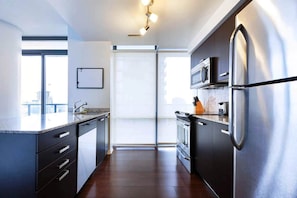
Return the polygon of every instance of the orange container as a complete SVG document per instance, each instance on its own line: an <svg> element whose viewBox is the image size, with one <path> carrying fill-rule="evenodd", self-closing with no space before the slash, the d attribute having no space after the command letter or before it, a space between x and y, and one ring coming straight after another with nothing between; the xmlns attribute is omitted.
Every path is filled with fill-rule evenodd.
<svg viewBox="0 0 297 198"><path fill-rule="evenodd" d="M196 102L195 110L195 114L203 114L204 113L204 109L201 102L199 101Z"/></svg>

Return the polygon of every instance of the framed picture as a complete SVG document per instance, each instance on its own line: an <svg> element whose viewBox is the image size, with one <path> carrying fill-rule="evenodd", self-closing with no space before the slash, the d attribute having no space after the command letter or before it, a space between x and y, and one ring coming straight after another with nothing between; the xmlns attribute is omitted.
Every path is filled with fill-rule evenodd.
<svg viewBox="0 0 297 198"><path fill-rule="evenodd" d="M104 69L102 68L77 68L77 88L80 89L103 89L104 87Z"/></svg>

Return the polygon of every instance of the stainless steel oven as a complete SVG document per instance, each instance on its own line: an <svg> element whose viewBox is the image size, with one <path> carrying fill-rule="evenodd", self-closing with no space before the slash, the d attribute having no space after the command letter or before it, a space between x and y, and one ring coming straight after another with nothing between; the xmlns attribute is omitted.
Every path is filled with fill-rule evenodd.
<svg viewBox="0 0 297 198"><path fill-rule="evenodd" d="M182 163L188 171L190 174L192 171L191 152L191 127L190 114L177 111L175 113L177 118L176 123L177 121L177 146L176 144L177 152L177 157Z"/></svg>

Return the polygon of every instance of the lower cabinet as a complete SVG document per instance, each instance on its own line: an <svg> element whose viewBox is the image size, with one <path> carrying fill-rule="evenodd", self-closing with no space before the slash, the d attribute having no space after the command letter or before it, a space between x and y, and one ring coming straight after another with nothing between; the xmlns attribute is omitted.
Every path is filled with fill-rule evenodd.
<svg viewBox="0 0 297 198"><path fill-rule="evenodd" d="M104 117L99 117L97 121L97 143L96 148L97 152L96 153L96 165L98 166L104 160L106 153L106 140L105 142L106 137L105 122L106 116L102 116Z"/></svg>
<svg viewBox="0 0 297 198"><path fill-rule="evenodd" d="M228 125L226 125L198 118L195 122L195 145L194 164L195 170L208 184L217 195L222 198L228 198L233 196L233 148L228 132Z"/></svg>
<svg viewBox="0 0 297 198"><path fill-rule="evenodd" d="M77 143L76 124L64 127L63 127L40 134L4 133L0 133L0 154L1 158L0 167L0 197L56 197L71 198L76 195L76 180L77 174L76 167Z"/></svg>
<svg viewBox="0 0 297 198"><path fill-rule="evenodd" d="M38 193L38 197L47 198L60 197L67 198L71 198L75 197L76 193L76 178L77 168L76 161L74 161L49 184L43 189L39 192Z"/></svg>

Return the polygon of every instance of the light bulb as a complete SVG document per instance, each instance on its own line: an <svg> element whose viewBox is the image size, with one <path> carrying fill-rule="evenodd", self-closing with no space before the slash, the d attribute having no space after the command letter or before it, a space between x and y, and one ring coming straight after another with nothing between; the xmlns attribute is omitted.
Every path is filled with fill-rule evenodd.
<svg viewBox="0 0 297 198"><path fill-rule="evenodd" d="M149 28L149 26L145 26L147 27L144 27L139 30L140 34L141 36L142 34L142 36L146 34L146 33Z"/></svg>
<svg viewBox="0 0 297 198"><path fill-rule="evenodd" d="M151 0L141 0L141 1L144 6L149 6L147 5L151 4Z"/></svg>
<svg viewBox="0 0 297 198"><path fill-rule="evenodd" d="M158 15L154 14L155 13L150 13L149 16L149 20L153 22L154 23L156 23L158 19Z"/></svg>

